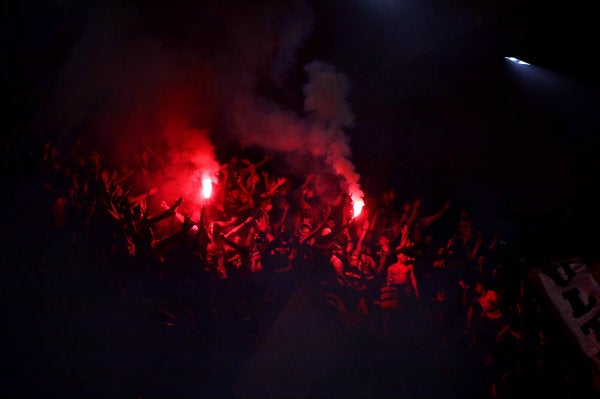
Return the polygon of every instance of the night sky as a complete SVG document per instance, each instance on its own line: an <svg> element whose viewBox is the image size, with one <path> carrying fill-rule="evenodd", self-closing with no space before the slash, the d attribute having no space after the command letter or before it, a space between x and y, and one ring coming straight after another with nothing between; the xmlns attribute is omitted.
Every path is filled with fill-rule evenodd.
<svg viewBox="0 0 600 399"><path fill-rule="evenodd" d="M214 170L231 157L231 148L260 149L275 156L282 171L301 176L323 169L332 170L341 180L340 187L364 196L368 206L374 206L383 190L394 190L399 202L422 198L424 214L449 201L453 213L465 208L489 231L500 230L517 255L533 264L561 257L582 256L598 261L600 182L598 93L600 61L595 53L599 35L592 2L435 0L250 1L134 0L125 1L22 0L2 4L3 160L3 193L7 217L2 230L4 239L27 239L28 232L20 230L19 221L26 219L20 211L35 208L33 166L41 132L65 153L78 142L83 153L98 150L115 169L132 163L139 148L152 148L167 161L161 195L166 198L187 197L196 169ZM315 311L306 313L315 325L330 319ZM306 298L295 296L289 305L307 308ZM505 60L506 56L518 57L532 65L517 65ZM50 349L39 356L62 358Z"/></svg>

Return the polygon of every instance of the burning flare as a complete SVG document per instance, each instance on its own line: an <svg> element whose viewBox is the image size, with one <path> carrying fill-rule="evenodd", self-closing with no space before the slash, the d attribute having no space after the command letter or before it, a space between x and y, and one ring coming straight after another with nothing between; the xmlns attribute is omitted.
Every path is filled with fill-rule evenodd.
<svg viewBox="0 0 600 399"><path fill-rule="evenodd" d="M361 197L354 196L352 197L353 207L353 218L355 218L359 216L360 215L365 204Z"/></svg>
<svg viewBox="0 0 600 399"><path fill-rule="evenodd" d="M204 174L202 178L202 187L201 194L202 192L202 197L206 200L210 198L212 194L212 179L206 174Z"/></svg>

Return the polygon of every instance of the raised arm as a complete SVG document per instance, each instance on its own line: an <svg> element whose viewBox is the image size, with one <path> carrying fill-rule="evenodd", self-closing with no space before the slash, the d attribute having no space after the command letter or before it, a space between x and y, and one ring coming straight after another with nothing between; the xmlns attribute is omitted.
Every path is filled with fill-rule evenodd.
<svg viewBox="0 0 600 399"><path fill-rule="evenodd" d="M423 218L423 224L424 226L428 226L430 225L444 215L444 213L448 210L450 206L449 202L445 202L440 209L433 214Z"/></svg>
<svg viewBox="0 0 600 399"><path fill-rule="evenodd" d="M277 189L281 186L287 181L287 177L279 177L276 183L274 184L268 189L263 193L259 197L264 198L272 197L275 193Z"/></svg>
<svg viewBox="0 0 600 399"><path fill-rule="evenodd" d="M327 218L328 218L331 212L331 208L329 206L326 210L325 216L323 220L320 225L310 232L307 236L300 240L300 244L302 244L310 240L311 239L325 226L327 222Z"/></svg>
<svg viewBox="0 0 600 399"><path fill-rule="evenodd" d="M473 248L470 252L469 255L469 259L474 260L476 257L482 243L481 233L478 231L476 233L477 236L474 247Z"/></svg>
<svg viewBox="0 0 600 399"><path fill-rule="evenodd" d="M250 223L250 222L255 219L252 217L248 217L245 221L233 227L230 231L223 235L226 239L227 238L231 236L239 231Z"/></svg>
<svg viewBox="0 0 600 399"><path fill-rule="evenodd" d="M414 269L414 266L411 266L410 273L411 284L413 288L415 295L417 299L420 299L420 294L417 281L416 276Z"/></svg>
<svg viewBox="0 0 600 399"><path fill-rule="evenodd" d="M273 228L271 229L274 231L278 231L285 222L288 215L290 206L289 202L285 199L283 206L283 211L279 220L273 223L272 224Z"/></svg>
<svg viewBox="0 0 600 399"><path fill-rule="evenodd" d="M146 223L152 224L167 218L175 215L176 213L176 209L180 206L183 201L183 197L180 197L173 205L158 215L154 217L146 219Z"/></svg>
<svg viewBox="0 0 600 399"><path fill-rule="evenodd" d="M360 256L360 255L362 251L362 246L364 239L366 236L369 226L370 223L368 219L365 219L365 221L362 228L362 231L357 242L356 248L355 249L352 254L354 256Z"/></svg>

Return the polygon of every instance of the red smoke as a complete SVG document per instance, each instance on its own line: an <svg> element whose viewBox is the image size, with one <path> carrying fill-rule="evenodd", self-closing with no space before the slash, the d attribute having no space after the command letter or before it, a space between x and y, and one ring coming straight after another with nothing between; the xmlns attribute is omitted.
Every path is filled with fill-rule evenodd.
<svg viewBox="0 0 600 399"><path fill-rule="evenodd" d="M90 8L88 21L74 45L57 83L57 98L54 118L60 129L83 135L89 146L104 153L108 160L120 166L136 168L136 159L142 151L158 165L143 185L133 190L144 191L155 185L160 188L155 201L171 201L184 195L184 206L198 206L202 200L199 191L204 173L208 173L214 182L219 165L211 136L216 132L242 145L252 144L286 160L289 172L301 175L317 172L338 176L337 183L325 176L317 180L319 194L326 196L333 191L348 193L354 200L363 198L358 175L352 162L349 140L342 129L353 125L353 115L346 100L350 87L345 75L326 63L314 61L304 67L309 82L304 87L304 115L282 107L258 93L259 83L273 91L281 90L295 61L295 54L305 41L314 25L314 15L305 3L268 1L263 4L231 4L216 1L203 7L170 10L169 18L160 18L161 9L138 9L113 3L99 3ZM312 162L296 162L312 156Z"/></svg>

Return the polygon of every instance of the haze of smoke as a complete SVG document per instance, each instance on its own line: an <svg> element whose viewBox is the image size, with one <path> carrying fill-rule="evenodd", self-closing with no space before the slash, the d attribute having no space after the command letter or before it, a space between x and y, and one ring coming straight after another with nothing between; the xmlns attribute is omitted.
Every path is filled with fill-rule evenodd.
<svg viewBox="0 0 600 399"><path fill-rule="evenodd" d="M304 88L306 117L301 117L266 100L240 95L234 105L235 127L243 143L247 145L257 145L274 152L285 154L296 153L307 154L317 159L322 159L332 172L342 177L342 188L361 198L363 194L358 182L360 177L351 161L351 151L348 138L342 128L353 125L353 115L347 102L346 97L350 88L347 78L341 73L336 71L332 66L320 61L314 61L304 67L308 77L308 82ZM293 165L292 169L312 173L321 170L319 162L312 165Z"/></svg>
<svg viewBox="0 0 600 399"><path fill-rule="evenodd" d="M164 10L151 6L100 2L88 8L88 16L56 83L57 95L48 113L57 129L68 131L64 135L82 136L89 145L102 151L117 165L133 164L137 154L145 148L151 148L166 166L156 181L167 198L179 191L193 197L196 181L204 170L214 171L218 166L210 136L215 130L238 138L242 144L252 144L288 157L292 163L296 153L309 155L325 162L343 181L344 189L359 190L358 176L352 163L348 139L342 129L353 124L353 116L346 101L349 85L345 76L326 63L315 61L305 67L309 80L304 91L306 97L304 118L256 94L259 83L278 90L285 84L299 48L304 44L314 25L314 15L305 1L281 2L269 1L259 5L225 0L190 9L187 3ZM305 164L299 173L311 173Z"/></svg>

